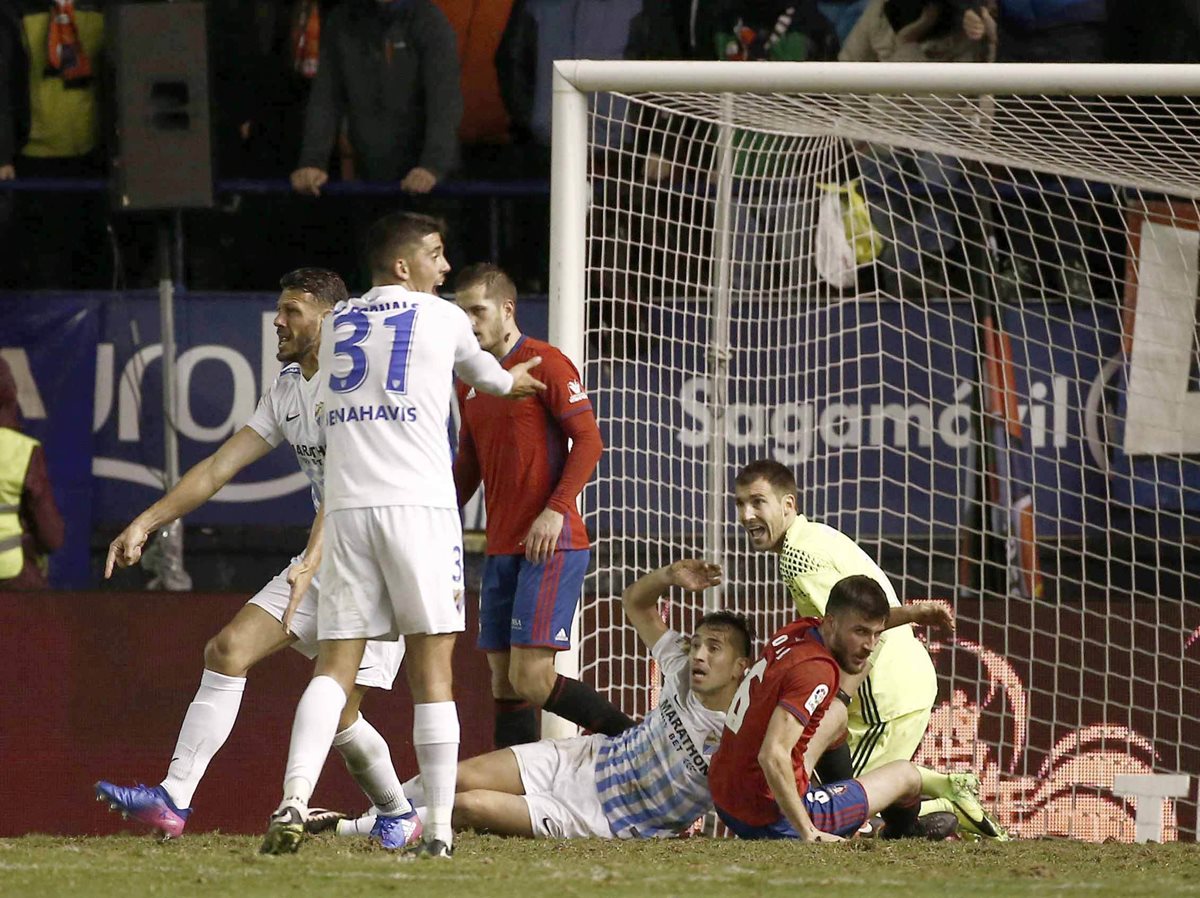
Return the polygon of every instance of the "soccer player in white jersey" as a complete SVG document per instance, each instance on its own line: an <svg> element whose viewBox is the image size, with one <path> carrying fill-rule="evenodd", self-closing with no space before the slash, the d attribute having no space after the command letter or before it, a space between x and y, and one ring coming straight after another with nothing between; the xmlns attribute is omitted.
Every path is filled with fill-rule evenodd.
<svg viewBox="0 0 1200 898"><path fill-rule="evenodd" d="M330 270L306 267L283 276L274 324L278 337L277 359L285 365L249 421L213 454L190 470L169 492L142 513L111 542L105 572L138 563L149 534L199 507L243 469L285 441L292 446L300 466L309 478L315 506L321 501L324 441L316 420L314 403L321 321L348 294L341 278ZM290 598L285 570L261 589L206 646L200 687L187 710L165 779L157 786L119 786L102 780L96 784L96 797L126 816L158 829L166 837L180 836L191 813L192 797L210 761L228 738L238 714L248 671L263 659L290 645L310 658L317 656L316 585L305 593L288 630L281 622ZM349 769L366 794L394 805L400 787L384 739L358 712L367 687L390 689L403 657L403 643L372 642L340 720L335 742ZM336 823L336 817L316 814L309 826ZM437 277L426 270L421 286L435 290Z"/></svg>
<svg viewBox="0 0 1200 898"><path fill-rule="evenodd" d="M272 854L297 851L304 834L303 820L368 638L389 639L405 636L408 662L406 671L415 704L413 742L430 800L423 841L416 842L423 826L413 811L380 814L376 824L415 843L414 854L448 858L452 852L451 816L460 728L453 699L451 659L456 634L464 629L462 534L451 465L447 423L455 374L482 391L519 398L546 388L528 372L541 361L537 356L506 371L494 357L480 348L467 316L458 306L405 287L401 262L407 247L425 238L408 215L392 214L376 222L367 234L367 259L374 287L362 297L339 305L324 324L320 352L321 381L317 407L327 444L324 501L303 560L292 568L294 600L319 568L322 586L318 608L319 654L315 673L297 708L280 807L273 814L261 851Z"/></svg>
<svg viewBox="0 0 1200 898"><path fill-rule="evenodd" d="M721 610L703 616L691 640L665 625L658 602L673 586L695 593L721 582L720 567L690 558L656 570L635 582L621 595L624 612L662 671L663 682L657 706L636 726L616 736L592 735L514 745L460 763L459 792L455 797L454 826L502 834L540 838L652 838L677 836L713 807L707 781L709 760L721 738L727 710L753 657L753 635L745 617ZM405 792L413 803L422 803L421 777L405 783Z"/></svg>

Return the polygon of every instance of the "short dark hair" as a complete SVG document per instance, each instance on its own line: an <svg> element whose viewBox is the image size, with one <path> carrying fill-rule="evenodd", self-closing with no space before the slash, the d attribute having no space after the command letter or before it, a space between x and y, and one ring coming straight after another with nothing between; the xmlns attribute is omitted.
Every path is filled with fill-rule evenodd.
<svg viewBox="0 0 1200 898"><path fill-rule="evenodd" d="M481 285L489 296L504 301L517 302L517 292L515 284L506 272L492 263L484 262L470 265L463 269L455 280L456 293Z"/></svg>
<svg viewBox="0 0 1200 898"><path fill-rule="evenodd" d="M890 609L888 598L882 586L872 577L865 575L852 575L839 580L830 591L825 610L825 616L840 616L850 612L856 613L866 620L872 621L885 620L889 617Z"/></svg>
<svg viewBox="0 0 1200 898"><path fill-rule="evenodd" d="M719 610L705 614L700 620L697 629L705 626L732 630L736 636L740 637L741 646L734 646L741 651L741 656L750 658L754 656L755 637L752 626L745 615L726 610Z"/></svg>
<svg viewBox="0 0 1200 898"><path fill-rule="evenodd" d="M348 299L348 292L345 282L337 273L328 269L313 267L307 267L290 271L281 277L279 283L282 290L295 290L310 294L320 303L331 308Z"/></svg>
<svg viewBox="0 0 1200 898"><path fill-rule="evenodd" d="M368 230L365 243L365 261L372 275L381 274L390 274L395 261L417 245L430 234L436 234L444 238L446 227L443 221L432 216L410 212L393 212L375 221Z"/></svg>
<svg viewBox="0 0 1200 898"><path fill-rule="evenodd" d="M743 487L748 486L760 479L767 481L777 493L796 495L798 490L797 482L791 470L779 462L768 459L762 459L750 463L741 469L735 479L735 487Z"/></svg>

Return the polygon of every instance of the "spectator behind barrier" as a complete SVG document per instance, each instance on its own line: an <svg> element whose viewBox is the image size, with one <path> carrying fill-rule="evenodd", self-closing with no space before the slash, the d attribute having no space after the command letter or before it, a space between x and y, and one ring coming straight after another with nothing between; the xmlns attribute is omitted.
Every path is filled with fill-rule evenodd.
<svg viewBox="0 0 1200 898"><path fill-rule="evenodd" d="M13 163L18 148L25 144L29 132L30 100L28 78L28 57L24 47L21 19L14 0L0 0L0 180L12 179L15 173Z"/></svg>
<svg viewBox="0 0 1200 898"><path fill-rule="evenodd" d="M987 3L976 0L948 0L963 13L963 27L966 34L973 39L983 38L988 26L987 19L994 15L998 28L997 62L1101 62L1105 60L1106 0L991 0Z"/></svg>
<svg viewBox="0 0 1200 898"><path fill-rule="evenodd" d="M869 0L818 0L817 6L822 15L830 22L833 27L839 42L844 44L852 30L861 17L865 9L869 4Z"/></svg>
<svg viewBox="0 0 1200 898"><path fill-rule="evenodd" d="M900 295L919 295L950 290L965 293L969 288L962 238L963 220L956 208L956 199L966 188L966 177L961 160L952 156L873 143L858 144L860 169L875 228L889 244L877 260L877 286ZM972 40L963 31L960 14L947 2L906 2L902 0L871 0L842 47L838 59L851 62L986 62L995 50L986 37Z"/></svg>
<svg viewBox="0 0 1200 898"><path fill-rule="evenodd" d="M31 123L29 136L15 160L16 177L93 178L105 176L106 167L100 139L101 107L100 83L104 48L104 4L98 0L76 0L58 7L43 0L17 0L28 58ZM88 194L27 195L21 204L23 218L18 250L13 256L27 266L35 287L95 287L105 280L93 248L104 239L105 197Z"/></svg>
<svg viewBox="0 0 1200 898"><path fill-rule="evenodd" d="M331 12L321 28L319 65L306 110L304 137L297 168L290 177L295 191L317 195L328 179L329 162L343 117L347 120L349 143L357 176L370 181L400 180L402 190L424 195L458 165L458 132L463 110L456 36L444 14L429 0L348 0Z"/></svg>
<svg viewBox="0 0 1200 898"><path fill-rule="evenodd" d="M22 434L15 380L7 363L0 357L0 591L47 589L46 556L62 546L64 539L64 524L54 501L47 472L43 447L38 441Z"/></svg>
<svg viewBox="0 0 1200 898"><path fill-rule="evenodd" d="M502 95L513 123L514 136L519 142L532 141L548 164L550 140L553 63L556 59L622 59L630 34L630 24L641 11L641 0L517 0L497 54L496 61ZM624 104L605 96L593 122L593 147L619 147L624 140L624 132L620 125L624 115Z"/></svg>
<svg viewBox="0 0 1200 898"><path fill-rule="evenodd" d="M509 122L500 93L495 57L513 8L513 0L434 0L451 24L457 36L462 71L461 80L464 108L460 137L464 144L482 143L493 144L509 142Z"/></svg>
<svg viewBox="0 0 1200 898"><path fill-rule="evenodd" d="M1096 297L1095 274L1100 274L1099 283L1110 285L1120 283L1123 247L1105 235L1124 232L1120 218L1095 204L1068 197L1059 183L1045 184L1032 172L1016 171L1013 176L1023 200L997 204L1000 281L1011 300L1036 296L1091 300ZM1105 61L1106 7L1103 0L990 0L987 6L978 0L952 0L963 12L963 31L973 38L997 30L996 62L1061 63L1093 63ZM1073 143L1072 132L1090 127L1087 122L1060 112L1061 99L1051 98L1031 108L1065 146ZM1021 109L1013 114L1029 115Z"/></svg>

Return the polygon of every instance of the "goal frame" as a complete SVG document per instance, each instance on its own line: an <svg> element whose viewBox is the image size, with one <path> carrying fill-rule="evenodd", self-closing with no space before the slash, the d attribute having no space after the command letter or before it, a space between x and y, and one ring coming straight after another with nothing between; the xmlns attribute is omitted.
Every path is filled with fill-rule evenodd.
<svg viewBox="0 0 1200 898"><path fill-rule="evenodd" d="M583 370L588 362L585 338L587 278L586 240L590 187L588 179L589 93L608 91L628 93L675 91L721 93L723 105L739 94L834 93L838 94L1039 95L1200 96L1200 66L1099 64L892 63L692 62L561 60L554 62L552 116L549 294L549 339ZM707 464L707 518L704 527L706 557L719 564L724 560L724 488L726 456L722 415L728 391L727 375L729 307L731 300L730 255L732 240L730 201L733 179L733 125L719 127L716 143L712 336L706 350L712 366L714 424ZM572 633L572 650L559 653L555 664L562 674L578 676L581 665L578 611ZM550 714L542 725L545 736L574 735L575 728ZM1079 171L1048 163L1039 169L1051 174L1078 175ZM706 597L707 608L720 607L722 594L712 589Z"/></svg>

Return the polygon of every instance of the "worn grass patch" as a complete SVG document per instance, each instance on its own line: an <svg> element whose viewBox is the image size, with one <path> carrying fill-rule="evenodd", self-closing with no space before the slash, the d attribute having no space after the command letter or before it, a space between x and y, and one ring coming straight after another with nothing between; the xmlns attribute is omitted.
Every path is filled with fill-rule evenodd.
<svg viewBox="0 0 1200 898"><path fill-rule="evenodd" d="M139 836L68 838L42 836L0 839L0 896L131 896L231 896L235 898L384 895L501 898L675 898L763 898L804 895L814 898L858 898L884 888L889 894L981 898L1036 895L1127 898L1196 895L1200 889L1200 849L1195 845L1106 845L1037 841L1002 844L852 842L834 846L705 839L664 842L532 842L471 835L460 836L452 862L405 862L360 840L325 838L308 839L298 856L259 857L257 837L196 834L165 844Z"/></svg>

